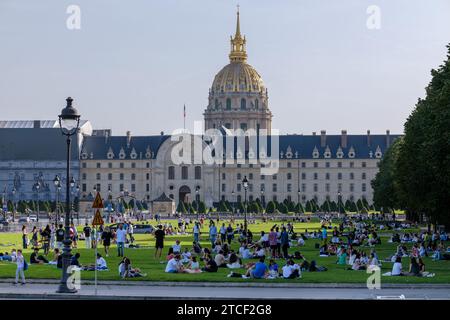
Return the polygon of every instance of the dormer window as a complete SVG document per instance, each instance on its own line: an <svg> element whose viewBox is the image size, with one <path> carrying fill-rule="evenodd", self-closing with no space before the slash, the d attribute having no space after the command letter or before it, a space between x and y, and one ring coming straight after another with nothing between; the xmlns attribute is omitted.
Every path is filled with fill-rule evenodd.
<svg viewBox="0 0 450 320"><path fill-rule="evenodd" d="M317 147L315 147L312 154L313 158L319 158L319 153Z"/></svg>
<svg viewBox="0 0 450 320"><path fill-rule="evenodd" d="M324 153L324 158L331 158L331 152L328 146L327 147Z"/></svg>
<svg viewBox="0 0 450 320"><path fill-rule="evenodd" d="M336 154L336 157L340 159L341 158L343 158L343 154L344 155L341 147L339 147Z"/></svg>
<svg viewBox="0 0 450 320"><path fill-rule="evenodd" d="M119 158L121 159L125 159L126 155L124 150L122 147L119 153Z"/></svg>
<svg viewBox="0 0 450 320"><path fill-rule="evenodd" d="M137 154L135 149L133 148L131 153L130 154L131 159L136 159L137 158Z"/></svg>

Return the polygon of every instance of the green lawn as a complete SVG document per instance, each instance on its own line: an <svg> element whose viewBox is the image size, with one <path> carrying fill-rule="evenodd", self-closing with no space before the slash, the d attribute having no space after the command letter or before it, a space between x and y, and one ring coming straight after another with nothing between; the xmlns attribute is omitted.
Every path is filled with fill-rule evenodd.
<svg viewBox="0 0 450 320"><path fill-rule="evenodd" d="M125 248L125 255L130 258L134 267L139 267L143 272L147 273L147 277L130 279L130 281L140 280L161 281L234 281L243 282L253 281L282 282L289 281L311 283L365 283L368 275L365 271L354 271L346 270L347 266L335 265L336 257L319 257L318 250L313 247L320 240L314 239L308 239L304 247L289 248L291 253L298 250L310 261L315 259L318 264L328 268L327 272L304 272L301 280L286 280L282 279L266 280L257 280L225 277L231 271L227 268L219 269L219 273L181 274L168 274L164 272L165 265L154 259L154 238L150 235L135 235L137 242L143 248L135 249ZM435 262L430 258L425 258L426 270L437 274L432 278L406 277L382 277L382 283L450 283L450 261L441 261ZM31 265L26 272L26 277L30 279L59 279L61 271L53 265ZM119 260L115 246L111 246L110 256L106 258L110 271L97 272L99 280L120 280L118 273L118 266ZM21 235L17 233L0 233L0 252L10 251L14 248L21 248ZM84 249L84 241L80 241L77 249L72 250L81 254L80 263L85 264L94 264L94 249ZM381 260L395 253L396 245L387 243L387 237L383 237L381 245L376 246L376 250ZM163 256L161 260L165 260L168 248L179 238L182 243L183 247L192 245L192 236L167 236ZM8 262L0 261L0 278L12 278L15 274L15 264ZM275 222L261 223L250 224L249 229L254 233L254 239L259 239L259 232L263 230L268 231ZM320 225L317 221L308 223L295 223L296 232L319 230ZM204 233L201 239L202 246L210 246L207 236L207 226L202 229ZM94 279L94 271L83 271L81 275L82 279ZM392 263L383 262L382 273L392 270ZM23 252L28 261L32 250L28 249ZM408 259L403 259L404 270L408 270ZM232 246L236 251L239 246L237 242L233 242ZM104 255L103 247L101 245L99 252ZM278 260L280 268L283 264L282 260ZM366 252L370 253L370 248L365 248ZM235 271L243 273L244 269ZM52 259L52 252L48 258ZM173 219L172 224L177 223Z"/></svg>

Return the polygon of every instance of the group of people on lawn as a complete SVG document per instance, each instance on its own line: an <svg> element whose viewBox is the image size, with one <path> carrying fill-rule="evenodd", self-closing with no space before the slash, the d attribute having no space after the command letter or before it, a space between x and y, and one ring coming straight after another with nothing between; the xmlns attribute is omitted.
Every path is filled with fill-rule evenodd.
<svg viewBox="0 0 450 320"><path fill-rule="evenodd" d="M194 236L194 241L191 248L182 248L178 239L173 246L169 247L165 272L170 273L189 273L216 272L221 268L227 268L231 270L227 277L258 278L300 278L302 271L326 271L323 267L317 266L315 261L308 262L298 250L294 255L289 255L288 249L291 245L290 240L297 239L292 224L272 227L269 233L262 231L259 241L253 241L251 233L248 229L246 234L245 229L240 223L234 230L230 222L227 227L224 223L218 230L214 221L210 219L209 232L209 238L212 248L202 248L199 242L199 238ZM164 246L164 239L165 233L161 225L155 233L156 243L155 257L161 257L161 253ZM238 253L231 249L231 244L236 238L241 243ZM280 269L275 260L281 258L286 259L285 265ZM242 263L243 259L257 259L257 262ZM236 269L245 269L244 273L237 273ZM266 257L270 257L269 264L265 263ZM200 262L204 264L200 268Z"/></svg>

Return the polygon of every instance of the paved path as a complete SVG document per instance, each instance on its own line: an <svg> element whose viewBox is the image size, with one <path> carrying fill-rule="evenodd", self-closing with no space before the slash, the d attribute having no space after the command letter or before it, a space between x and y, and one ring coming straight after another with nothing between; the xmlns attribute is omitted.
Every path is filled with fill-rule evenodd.
<svg viewBox="0 0 450 320"><path fill-rule="evenodd" d="M422 299L450 299L450 289L446 288L387 288L379 290L369 290L365 288L286 288L274 287L270 288L252 287L231 287L171 286L135 285L98 285L97 299L219 299ZM95 299L94 285L82 285L78 293L74 295L66 295L56 294L57 284L28 284L24 286L5 283L0 283L0 299L62 299L66 298L75 299Z"/></svg>

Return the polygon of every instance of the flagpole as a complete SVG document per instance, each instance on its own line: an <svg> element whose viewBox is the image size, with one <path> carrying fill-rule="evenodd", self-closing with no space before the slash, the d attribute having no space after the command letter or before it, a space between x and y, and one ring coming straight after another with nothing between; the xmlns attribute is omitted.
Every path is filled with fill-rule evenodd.
<svg viewBox="0 0 450 320"><path fill-rule="evenodd" d="M186 120L186 107L184 103L183 119L184 117L183 121L184 119L184 130L186 130L185 122Z"/></svg>

